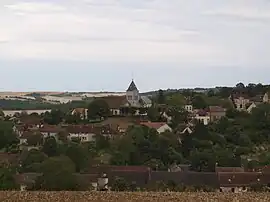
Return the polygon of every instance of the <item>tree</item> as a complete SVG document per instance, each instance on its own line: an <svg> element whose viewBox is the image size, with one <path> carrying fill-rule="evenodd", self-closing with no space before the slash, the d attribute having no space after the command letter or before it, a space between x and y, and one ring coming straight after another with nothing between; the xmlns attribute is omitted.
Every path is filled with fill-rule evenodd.
<svg viewBox="0 0 270 202"><path fill-rule="evenodd" d="M88 109L88 118L89 120L93 120L105 118L109 116L110 114L110 110L108 105L107 102L101 99L96 99L89 104Z"/></svg>
<svg viewBox="0 0 270 202"><path fill-rule="evenodd" d="M47 137L45 140L42 151L47 155L50 157L57 156L58 154L58 146L56 141L54 137Z"/></svg>
<svg viewBox="0 0 270 202"><path fill-rule="evenodd" d="M34 146L41 145L43 141L43 137L41 133L35 133L33 134L28 136L27 139L27 144L30 146Z"/></svg>
<svg viewBox="0 0 270 202"><path fill-rule="evenodd" d="M17 145L19 142L19 141L16 135L13 131L13 126L11 122L4 121L0 121L0 150L4 148L7 150L7 149L13 145Z"/></svg>
<svg viewBox="0 0 270 202"><path fill-rule="evenodd" d="M66 154L73 162L76 168L76 172L80 172L82 170L87 166L88 162L88 156L87 151L82 145L75 143L70 143L67 149Z"/></svg>
<svg viewBox="0 0 270 202"><path fill-rule="evenodd" d="M172 107L181 107L186 103L186 99L185 98L182 94L179 93L175 93L169 96L168 97L167 95L166 104Z"/></svg>
<svg viewBox="0 0 270 202"><path fill-rule="evenodd" d="M245 88L245 85L244 84L240 82L241 83L236 84L236 88L241 90Z"/></svg>
<svg viewBox="0 0 270 202"><path fill-rule="evenodd" d="M205 101L202 97L203 96L197 95L194 97L193 96L192 103L192 104L195 109L205 109L207 107L207 103Z"/></svg>
<svg viewBox="0 0 270 202"><path fill-rule="evenodd" d="M188 122L189 118L188 119L189 114L185 109L181 108L180 109L178 108L171 108L168 114L168 115L172 117L171 124L172 128L175 129L179 124L186 123Z"/></svg>
<svg viewBox="0 0 270 202"><path fill-rule="evenodd" d="M157 108L153 106L149 108L147 114L148 117L150 121L154 122L159 121L159 120L161 116Z"/></svg>
<svg viewBox="0 0 270 202"><path fill-rule="evenodd" d="M114 191L128 191L130 189L130 185L126 182L124 178L117 177L114 181L111 187L111 190Z"/></svg>
<svg viewBox="0 0 270 202"><path fill-rule="evenodd" d="M211 90L208 90L207 95L208 97L212 97L215 96L215 93L213 89L209 89Z"/></svg>
<svg viewBox="0 0 270 202"><path fill-rule="evenodd" d="M17 188L16 181L15 183L14 177L13 175L15 174L15 170L12 168L8 166L1 166L0 169L0 190L4 190L5 191L9 190L13 190Z"/></svg>
<svg viewBox="0 0 270 202"><path fill-rule="evenodd" d="M53 109L51 112L45 112L44 117L44 122L51 125L57 125L62 122L64 117L64 113L60 110Z"/></svg>
<svg viewBox="0 0 270 202"><path fill-rule="evenodd" d="M74 175L73 174L75 171L75 166L74 164L68 157L64 156L60 156L58 157L53 157L49 158L43 162L41 166L41 170L42 176L38 177L37 181L36 179L34 190L58 191L67 190L74 191L78 189L78 184L76 179Z"/></svg>
<svg viewBox="0 0 270 202"><path fill-rule="evenodd" d="M98 151L102 150L106 150L110 149L110 143L109 138L102 135L96 135L95 138L96 146L96 148Z"/></svg>
<svg viewBox="0 0 270 202"><path fill-rule="evenodd" d="M73 114L68 114L65 118L65 122L68 124L80 124L78 123L82 122L82 120L80 116L80 114L76 114L72 115Z"/></svg>
<svg viewBox="0 0 270 202"><path fill-rule="evenodd" d="M160 89L158 92L157 100L158 104L165 104L165 98L166 100L163 90Z"/></svg>
<svg viewBox="0 0 270 202"><path fill-rule="evenodd" d="M22 165L21 165L23 172L39 172L40 166L41 164L47 157L44 153L40 151L35 149L31 149L30 151L27 151L27 153L23 159L22 160Z"/></svg>

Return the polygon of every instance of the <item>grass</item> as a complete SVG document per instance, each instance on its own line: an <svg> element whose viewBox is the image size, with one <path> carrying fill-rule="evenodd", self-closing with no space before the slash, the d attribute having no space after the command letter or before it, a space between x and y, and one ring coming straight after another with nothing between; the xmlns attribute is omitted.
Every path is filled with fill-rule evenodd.
<svg viewBox="0 0 270 202"><path fill-rule="evenodd" d="M162 202L160 201L169 202L179 201L188 202L249 202L266 202L270 201L270 193L244 193L240 194L226 193L182 193L160 192L136 192L132 193L128 192L0 192L0 201L11 202L18 202L22 201L33 202L49 202L53 201L58 202L85 202L89 201L98 202L132 202L130 201L139 202Z"/></svg>

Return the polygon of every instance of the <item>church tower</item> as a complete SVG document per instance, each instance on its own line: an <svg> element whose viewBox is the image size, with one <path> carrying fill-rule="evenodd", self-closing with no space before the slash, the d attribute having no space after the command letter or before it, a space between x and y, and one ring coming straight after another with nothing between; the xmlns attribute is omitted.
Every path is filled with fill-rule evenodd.
<svg viewBox="0 0 270 202"><path fill-rule="evenodd" d="M139 91L136 86L133 80L132 81L129 86L129 87L126 91L126 98L129 104L133 107L139 107L139 102L140 98Z"/></svg>

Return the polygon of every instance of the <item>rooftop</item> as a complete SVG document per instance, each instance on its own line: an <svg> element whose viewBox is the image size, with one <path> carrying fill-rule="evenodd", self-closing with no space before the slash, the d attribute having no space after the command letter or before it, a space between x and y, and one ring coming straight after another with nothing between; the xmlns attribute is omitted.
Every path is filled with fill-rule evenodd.
<svg viewBox="0 0 270 202"><path fill-rule="evenodd" d="M132 81L130 84L128 89L126 90L129 91L138 91L138 90L133 80Z"/></svg>

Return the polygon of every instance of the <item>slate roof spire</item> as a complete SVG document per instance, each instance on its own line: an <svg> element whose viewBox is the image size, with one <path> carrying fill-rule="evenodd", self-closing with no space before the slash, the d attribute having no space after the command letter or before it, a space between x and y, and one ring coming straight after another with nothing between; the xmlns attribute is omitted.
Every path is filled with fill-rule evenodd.
<svg viewBox="0 0 270 202"><path fill-rule="evenodd" d="M135 84L133 78L132 81L130 84L128 89L126 90L129 91L136 91L134 90L138 91L138 90Z"/></svg>

